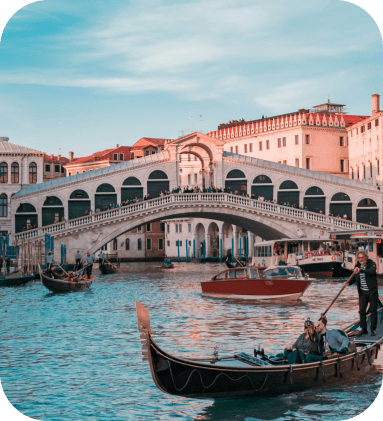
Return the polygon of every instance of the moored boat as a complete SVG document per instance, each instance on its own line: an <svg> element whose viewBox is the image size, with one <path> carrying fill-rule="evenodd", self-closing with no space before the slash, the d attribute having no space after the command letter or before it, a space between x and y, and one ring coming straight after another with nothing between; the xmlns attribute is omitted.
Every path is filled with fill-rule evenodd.
<svg viewBox="0 0 383 421"><path fill-rule="evenodd" d="M24 275L19 272L14 272L12 273L0 276L0 287L4 287L17 286L22 285L34 279L34 275Z"/></svg>
<svg viewBox="0 0 383 421"><path fill-rule="evenodd" d="M258 268L251 267L228 269L216 275L209 281L201 282L202 294L204 296L216 298L231 299L260 300L264 299L291 300L296 300L300 298L313 280L303 275L299 267L295 266L273 266L266 269L261 273Z"/></svg>
<svg viewBox="0 0 383 421"><path fill-rule="evenodd" d="M365 373L370 370L383 341L383 317L382 308L378 310L378 326L374 337L364 336L359 339L355 339L356 351L339 357L326 359L318 362L290 365L285 362L270 358L262 359L243 352L220 358L216 355L212 357L200 358L182 358L171 355L159 347L152 336L155 332L151 331L149 314L144 306L136 301L137 322L141 340L143 360L148 361L152 377L156 386L164 393L192 398L260 397L281 395L319 387L332 385L359 378L365 379ZM360 328L358 320L354 325L345 330L347 336L351 336Z"/></svg>
<svg viewBox="0 0 383 421"><path fill-rule="evenodd" d="M99 264L99 269L102 275L110 274L114 274L119 272L118 271L116 267L110 263L108 262L104 262L103 264Z"/></svg>
<svg viewBox="0 0 383 421"><path fill-rule="evenodd" d="M83 291L89 288L93 281L94 275L91 275L89 279L87 276L80 275L73 277L70 281L66 280L69 278L63 279L57 279L51 278L46 275L41 271L40 273L41 280L44 286L51 291L55 293L61 293L79 291Z"/></svg>

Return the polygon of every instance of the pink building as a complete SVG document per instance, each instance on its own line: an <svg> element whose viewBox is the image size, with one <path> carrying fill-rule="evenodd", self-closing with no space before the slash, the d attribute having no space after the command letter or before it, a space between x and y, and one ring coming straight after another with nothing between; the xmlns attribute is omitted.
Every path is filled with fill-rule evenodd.
<svg viewBox="0 0 383 421"><path fill-rule="evenodd" d="M382 143L383 133L383 112L380 108L380 97L377 93L372 96L372 116L365 119L351 126L347 130L349 141L349 154L350 166L349 170L350 178L357 179L379 185L383 184L382 166L383 160L383 147Z"/></svg>
<svg viewBox="0 0 383 421"><path fill-rule="evenodd" d="M259 158L284 164L345 177L349 177L347 128L364 120L369 116L347 115L344 111L344 105L329 102L315 106L313 110L303 109L296 112L272 117L267 117L252 121L233 121L228 124L221 124L217 131L209 132L209 136L227 141L224 147L226 151Z"/></svg>

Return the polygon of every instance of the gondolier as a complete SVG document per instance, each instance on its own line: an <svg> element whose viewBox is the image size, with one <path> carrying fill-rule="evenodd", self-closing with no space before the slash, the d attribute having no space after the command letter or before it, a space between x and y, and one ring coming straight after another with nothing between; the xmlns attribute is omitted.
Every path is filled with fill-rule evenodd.
<svg viewBox="0 0 383 421"><path fill-rule="evenodd" d="M103 252L101 250L99 254L98 253L99 264L101 267L104 263L104 257L105 257Z"/></svg>
<svg viewBox="0 0 383 421"><path fill-rule="evenodd" d="M54 256L53 256L51 251L49 251L47 256L46 257L46 265L47 265L46 269L48 276L51 276L52 272L52 266L54 262Z"/></svg>
<svg viewBox="0 0 383 421"><path fill-rule="evenodd" d="M78 250L75 256L76 266L76 270L79 270L81 267L81 261L82 257Z"/></svg>
<svg viewBox="0 0 383 421"><path fill-rule="evenodd" d="M86 273L89 279L92 273L92 269L94 261L96 260L94 256L89 254L91 253L88 251L86 256L85 259L86 272Z"/></svg>
<svg viewBox="0 0 383 421"><path fill-rule="evenodd" d="M367 252L360 250L358 253L358 262L355 267L354 272L354 276L350 281L346 281L344 285L349 285L356 283L358 289L359 301L360 325L362 329L356 336L357 337L368 334L366 318L366 311L368 303L370 303L371 323L371 337L376 335L375 331L377 326L377 314L378 294L378 290L376 270L376 266L375 262L368 258Z"/></svg>

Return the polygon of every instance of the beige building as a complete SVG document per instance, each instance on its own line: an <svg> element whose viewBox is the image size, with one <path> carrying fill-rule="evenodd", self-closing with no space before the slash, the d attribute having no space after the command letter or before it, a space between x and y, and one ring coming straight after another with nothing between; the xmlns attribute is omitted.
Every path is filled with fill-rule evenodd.
<svg viewBox="0 0 383 421"><path fill-rule="evenodd" d="M349 162L350 160L349 172L350 178L360 180L374 184L379 185L383 184L382 166L383 160L383 146L382 142L383 134L383 111L380 110L380 97L377 93L372 96L372 116L360 122L355 124L347 129L349 141Z"/></svg>
<svg viewBox="0 0 383 421"><path fill-rule="evenodd" d="M348 178L349 173L347 128L365 120L368 116L345 115L344 105L329 102L315 106L312 110L302 109L296 112L252 121L232 121L228 124L221 124L216 131L210 132L208 135L225 141L224 150L231 152L298 167L327 173Z"/></svg>

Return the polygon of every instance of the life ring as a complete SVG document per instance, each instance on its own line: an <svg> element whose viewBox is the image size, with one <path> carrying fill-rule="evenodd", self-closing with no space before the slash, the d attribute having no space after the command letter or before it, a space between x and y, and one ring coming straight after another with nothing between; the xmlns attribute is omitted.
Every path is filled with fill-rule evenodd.
<svg viewBox="0 0 383 421"><path fill-rule="evenodd" d="M335 255L334 257L333 255L331 258L332 261L335 261L336 259Z"/></svg>

